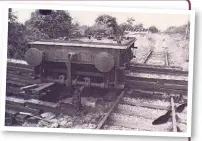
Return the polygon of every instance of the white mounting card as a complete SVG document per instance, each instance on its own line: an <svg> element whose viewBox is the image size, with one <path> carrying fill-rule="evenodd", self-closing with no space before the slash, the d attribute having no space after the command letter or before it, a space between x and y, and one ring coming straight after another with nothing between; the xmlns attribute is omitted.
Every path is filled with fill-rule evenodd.
<svg viewBox="0 0 202 141"><path fill-rule="evenodd" d="M109 134L126 135L162 136L187 137L191 136L192 87L193 77L194 39L195 14L192 10L188 10L190 4L186 1L98 1L47 1L20 1L18 2L1 2L1 11L0 16L2 23L0 31L1 35L0 42L2 46L0 65L4 69L0 69L0 78L2 78L2 82L0 84L2 116L1 126L7 131L21 131L40 132L73 133ZM125 101L129 101L130 105L118 104L118 108L121 112L125 107L125 111L121 114L117 112L113 112L110 118L117 125L106 125L104 129L98 130L93 130L89 128L94 126L102 120L102 116L95 120L94 115L97 112L86 115L82 118L78 117L63 116L62 124L67 124L69 126L64 127L58 123L61 119L56 115L52 120L53 122L57 121L57 127L59 128L41 128L44 121L39 124L33 126L25 123L23 126L5 126L5 120L7 83L8 70L6 70L7 62L14 59L19 59L19 56L11 55L11 57L7 57L8 51L8 44L9 36L7 36L10 29L8 20L9 8L11 8L17 17L17 22L18 22L27 28L29 22L31 17L31 13L33 13L38 9L67 10L72 18L72 23L77 23L82 29L86 26L94 28L95 26L95 19L101 15L109 15L116 18L117 25L125 24L129 18L134 19L134 21L128 22L135 28L128 28L127 33L127 37L133 37L137 38L136 46L138 46L137 52L135 51L137 58L133 63L137 64L141 63L148 50L148 46L155 50L153 53L154 59L147 61L148 65L164 65L165 61L158 58L164 56L165 49L168 53L168 57L170 61L171 68L177 66L184 71L188 71L188 77L174 75L176 80L187 80L187 99L188 105L182 113L176 113L175 121L173 121L173 109L169 115L170 117L167 123L164 123L160 125L152 125L152 122L159 117L167 113L166 106L175 109L172 105L172 99L164 102L160 100L147 100L139 98L134 100L124 96ZM159 77L173 79L169 74L156 76L155 74L148 76L148 73L142 73L140 77ZM139 103L149 104L159 107L165 107L162 109L151 108L146 108ZM151 30L151 32L144 32L144 30L140 32L135 30L140 27L146 31L152 27L156 27L158 32ZM120 119L125 117L126 112L131 112L128 117L127 121L122 122ZM173 124L177 124L175 129L179 128L182 132L173 132ZM88 104L93 103L94 98L85 100ZM45 124L49 127L53 127L56 123L50 124L51 123ZM179 103L175 102L175 107L179 107ZM87 123L88 118L92 118L92 124L89 120ZM26 35L29 39L34 37L32 36ZM136 102L135 107L130 104ZM56 33L54 37L60 38ZM184 85L178 87L185 89ZM169 94L175 94L174 90L173 92L169 92ZM170 84L164 84L171 88ZM68 124L70 124L68 120L72 122L70 127ZM81 123L81 125L77 125L77 121ZM101 41L95 40L100 44ZM35 33L32 30L30 34ZM47 36L46 37L51 37L44 32ZM144 91L135 91L139 93ZM152 91L153 95L156 91ZM132 115L133 112L137 114ZM30 24L29 27L34 25ZM175 34L172 32L178 32ZM181 29L183 34L181 34ZM60 57L60 55L55 56Z"/></svg>

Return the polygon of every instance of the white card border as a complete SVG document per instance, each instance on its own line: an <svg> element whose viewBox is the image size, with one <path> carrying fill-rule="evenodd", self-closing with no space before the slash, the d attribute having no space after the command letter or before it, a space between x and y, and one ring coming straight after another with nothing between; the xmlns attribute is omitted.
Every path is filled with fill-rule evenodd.
<svg viewBox="0 0 202 141"><path fill-rule="evenodd" d="M4 69L3 68L2 73L1 94L2 98L1 99L1 108L2 115L1 113L2 118L1 125L3 131L21 131L36 132L69 133L93 134L103 134L124 135L130 135L153 136L159 136L186 137L190 137L191 135L191 114L192 108L193 82L194 48L194 36L195 16L195 12L192 10L170 10L154 9L126 8L128 9L117 7L104 7L105 10L103 10L103 7L85 6L65 6L55 4L53 5L48 5L48 2L47 5L33 4L5 4L3 11L4 12L3 23L4 28L3 29L3 42L2 53L1 58L2 56L1 62ZM43 9L52 9L63 10L67 9L69 10L73 10L78 9L75 11L89 11L90 8L92 12L93 11L104 11L117 12L115 11L122 12L133 12L154 13L158 13L181 14L189 14L190 16L190 21L191 25L190 32L190 36L189 65L189 70L188 93L188 97L187 120L187 132L182 133L164 132L155 132L139 131L107 130L102 130L80 129L76 129L48 128L26 127L8 127L4 126L5 106L5 97L6 77L7 55L7 46L8 18L7 16L8 12L8 8L29 9L38 9L42 8Z"/></svg>

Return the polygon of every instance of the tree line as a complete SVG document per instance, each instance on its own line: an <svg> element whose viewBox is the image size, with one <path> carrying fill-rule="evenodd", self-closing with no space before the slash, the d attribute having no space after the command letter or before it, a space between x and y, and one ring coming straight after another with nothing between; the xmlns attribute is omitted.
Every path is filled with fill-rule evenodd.
<svg viewBox="0 0 202 141"><path fill-rule="evenodd" d="M190 22L188 22L188 23L181 26L171 26L167 28L164 32L164 33L169 34L176 34L177 33L186 37L186 39L189 39L190 35Z"/></svg>
<svg viewBox="0 0 202 141"><path fill-rule="evenodd" d="M31 16L29 20L28 20L23 24L19 22L18 23L18 18L11 9L9 9L8 26L8 50L7 54L8 58L23 59L24 59L24 55L26 50L27 50L28 46L27 47L28 42L33 41L44 39L56 39L60 37L69 37L76 36L76 34L79 34L78 31L79 26L78 23L73 22L73 20L68 11L58 10L52 11L51 14L47 15L42 15L37 9L36 11L31 13Z"/></svg>
<svg viewBox="0 0 202 141"><path fill-rule="evenodd" d="M119 25L116 18L112 16L104 14L99 16L95 19L95 23L91 26L81 25L76 21L72 18L68 11L60 10L53 10L48 14L41 14L40 10L36 10L31 13L31 17L23 24L18 22L18 18L11 9L9 9L8 28L8 50L7 54L8 58L24 59L24 55L28 47L27 44L28 42L33 41L44 39L63 39L81 37L90 35L92 36L101 35L106 36L113 36L117 38L123 35L125 30L131 28L136 29L140 29L144 28L142 24L134 24L135 20L136 19L130 18L125 22L120 24ZM156 33L160 31L154 26L152 26L147 29L152 33Z"/></svg>

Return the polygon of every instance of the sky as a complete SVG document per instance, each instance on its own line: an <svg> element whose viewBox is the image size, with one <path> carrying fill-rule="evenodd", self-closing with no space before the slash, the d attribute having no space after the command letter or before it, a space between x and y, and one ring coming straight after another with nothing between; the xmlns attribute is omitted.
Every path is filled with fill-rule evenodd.
<svg viewBox="0 0 202 141"><path fill-rule="evenodd" d="M84 11L69 11L70 15L74 20L79 22L81 26L82 25L87 25L91 26L92 25L95 23L95 19L100 15L105 14L112 15L110 16L116 17L118 24L120 24L126 22L128 18L132 18L136 20L135 21L134 24L138 24L142 23L145 28L149 28L148 27L153 25L157 27L158 29L163 30L167 29L170 26L179 26L183 25L187 23L189 19L189 15L187 14L163 14L157 13L159 14L145 13L132 13L110 12ZM36 10L18 9L13 9L13 11L18 18L18 21L22 23L23 23L30 18L32 12Z"/></svg>

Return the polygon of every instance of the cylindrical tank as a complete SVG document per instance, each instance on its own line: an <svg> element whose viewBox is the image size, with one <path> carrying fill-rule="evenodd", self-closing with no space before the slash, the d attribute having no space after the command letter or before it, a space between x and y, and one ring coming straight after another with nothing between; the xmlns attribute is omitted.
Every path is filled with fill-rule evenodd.
<svg viewBox="0 0 202 141"><path fill-rule="evenodd" d="M44 53L43 52L38 50L39 49L33 48L31 48L27 50L25 54L25 59L27 63L31 66L35 67L40 65L44 58Z"/></svg>
<svg viewBox="0 0 202 141"><path fill-rule="evenodd" d="M112 55L106 52L102 52L98 54L95 56L95 67L101 72L109 72L114 66L114 59Z"/></svg>

